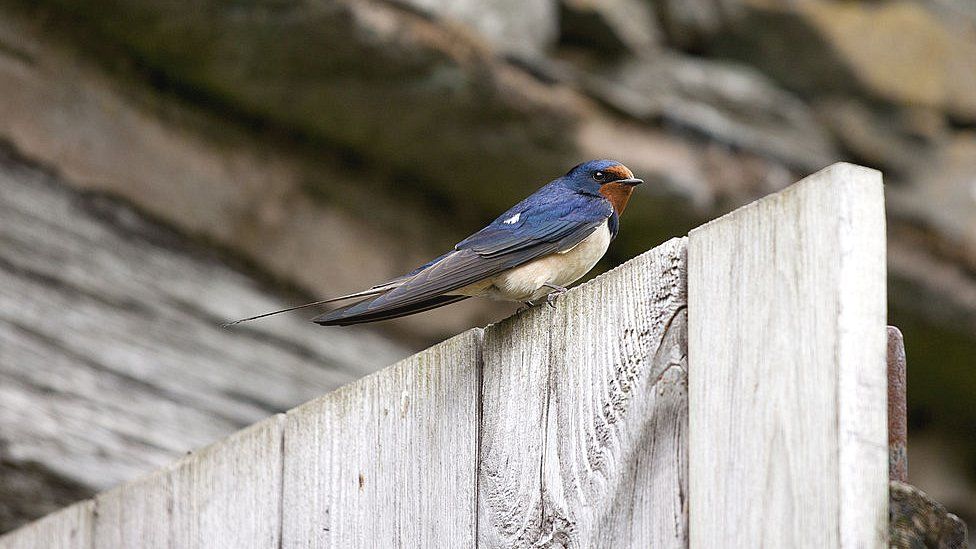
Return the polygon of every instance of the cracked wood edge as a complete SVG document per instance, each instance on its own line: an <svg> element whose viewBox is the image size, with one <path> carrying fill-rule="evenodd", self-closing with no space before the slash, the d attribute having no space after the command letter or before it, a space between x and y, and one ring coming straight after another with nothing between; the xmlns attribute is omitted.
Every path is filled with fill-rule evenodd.
<svg viewBox="0 0 976 549"><path fill-rule="evenodd" d="M888 497L888 464L886 427L885 226L881 173L849 164L835 164L776 194L753 203L689 233L690 455L691 547L883 547L886 541Z"/></svg>
<svg viewBox="0 0 976 549"><path fill-rule="evenodd" d="M546 545L589 547L684 547L687 543L687 452L685 239L672 240L560 298L555 311L544 306L485 329L482 399L482 429L479 476L479 546L492 548Z"/></svg>
<svg viewBox="0 0 976 549"><path fill-rule="evenodd" d="M471 330L289 412L285 440L283 547L350 548L391 547L474 547L476 523L476 476L479 415L478 403L482 330Z"/></svg>

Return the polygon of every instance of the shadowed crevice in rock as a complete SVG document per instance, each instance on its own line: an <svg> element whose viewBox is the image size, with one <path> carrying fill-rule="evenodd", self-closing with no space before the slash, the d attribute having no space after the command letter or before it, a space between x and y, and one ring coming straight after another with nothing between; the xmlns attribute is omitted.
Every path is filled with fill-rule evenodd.
<svg viewBox="0 0 976 549"><path fill-rule="evenodd" d="M4 455L0 440L0 533L9 531L37 518L60 509L72 503L91 497L95 494L95 490L57 473L36 462L16 462Z"/></svg>

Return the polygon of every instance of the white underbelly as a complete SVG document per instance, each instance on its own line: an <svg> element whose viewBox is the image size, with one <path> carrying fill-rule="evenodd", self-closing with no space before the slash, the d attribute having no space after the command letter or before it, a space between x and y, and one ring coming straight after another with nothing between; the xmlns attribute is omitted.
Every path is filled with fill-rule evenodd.
<svg viewBox="0 0 976 549"><path fill-rule="evenodd" d="M604 223L592 234L569 250L541 257L488 279L459 290L457 294L513 301L526 301L538 299L553 291L544 284L565 287L580 279L595 266L605 253L611 240L608 224Z"/></svg>

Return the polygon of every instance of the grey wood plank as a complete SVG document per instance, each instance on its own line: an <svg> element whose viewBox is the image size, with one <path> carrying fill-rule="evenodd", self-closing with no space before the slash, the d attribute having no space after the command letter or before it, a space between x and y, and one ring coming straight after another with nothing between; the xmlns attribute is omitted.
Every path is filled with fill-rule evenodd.
<svg viewBox="0 0 976 549"><path fill-rule="evenodd" d="M94 523L94 548L121 548L138 547L147 549L166 548L173 547L173 523L170 516L173 508L172 466L168 466L140 479L126 483L112 490L98 495L95 499L96 517Z"/></svg>
<svg viewBox="0 0 976 549"><path fill-rule="evenodd" d="M483 377L482 430L479 476L479 547L571 546L576 547L684 547L687 542L687 455L685 242L676 238L561 297L555 310L543 306L488 328L485 333Z"/></svg>
<svg viewBox="0 0 976 549"><path fill-rule="evenodd" d="M94 548L134 547L145 548L277 548L280 542L282 462L284 415L278 414L184 458L172 466L141 480L99 496L96 500Z"/></svg>
<svg viewBox="0 0 976 549"><path fill-rule="evenodd" d="M0 537L0 549L92 549L92 516L93 501L85 500L51 514Z"/></svg>
<svg viewBox="0 0 976 549"><path fill-rule="evenodd" d="M848 164L835 164L784 190L692 231L689 244L690 454L691 547L884 547L887 517L885 225L881 175L876 171Z"/></svg>
<svg viewBox="0 0 976 549"><path fill-rule="evenodd" d="M474 545L476 520L476 480L479 409L479 371L481 330L471 330L374 374L288 412L285 443L283 547L369 548L374 547L469 547Z"/></svg>

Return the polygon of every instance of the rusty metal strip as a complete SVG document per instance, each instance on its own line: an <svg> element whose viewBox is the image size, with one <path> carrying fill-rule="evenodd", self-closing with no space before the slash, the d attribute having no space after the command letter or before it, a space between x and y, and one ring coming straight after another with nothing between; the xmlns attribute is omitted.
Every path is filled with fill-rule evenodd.
<svg viewBox="0 0 976 549"><path fill-rule="evenodd" d="M906 357L903 336L899 329L892 326L887 326L887 367L888 389L888 431L889 453L889 479L907 483L908 471L907 446L907 410Z"/></svg>

